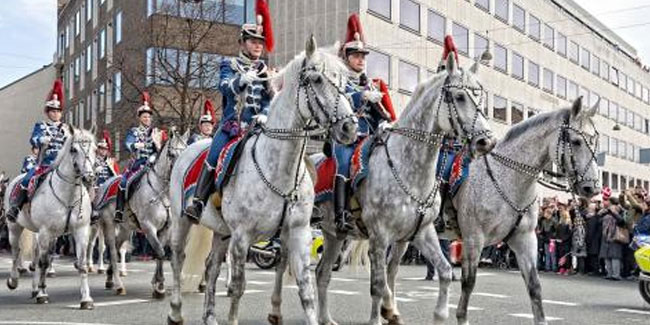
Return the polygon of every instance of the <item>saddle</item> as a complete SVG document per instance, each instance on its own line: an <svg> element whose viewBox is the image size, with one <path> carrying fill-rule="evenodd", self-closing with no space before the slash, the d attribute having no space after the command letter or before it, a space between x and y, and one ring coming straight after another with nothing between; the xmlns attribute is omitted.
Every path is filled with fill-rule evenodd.
<svg viewBox="0 0 650 325"><path fill-rule="evenodd" d="M34 174L29 181L27 189L27 193L28 201L31 201L33 197L42 184L46 177L52 170L51 168L47 167L42 167L38 166ZM20 186L21 182L17 182L11 190L11 198L14 202L18 195L20 190Z"/></svg>
<svg viewBox="0 0 650 325"><path fill-rule="evenodd" d="M108 204L116 199L117 194L122 177L121 175L116 175L109 179L100 186L97 190L93 204L95 209L100 210Z"/></svg>
<svg viewBox="0 0 650 325"><path fill-rule="evenodd" d="M243 152L246 143L254 132L247 132L241 133L226 144L219 155L214 176L214 184L215 192L211 199L216 208L221 208L221 192L223 188L229 181ZM185 209L187 202L194 194L199 176L209 152L209 147L205 149L192 161L183 178L183 209Z"/></svg>

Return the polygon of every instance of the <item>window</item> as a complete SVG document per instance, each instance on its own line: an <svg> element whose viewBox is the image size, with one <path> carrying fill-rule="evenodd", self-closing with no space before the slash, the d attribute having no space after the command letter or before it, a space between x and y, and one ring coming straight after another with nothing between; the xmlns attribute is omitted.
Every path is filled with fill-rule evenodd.
<svg viewBox="0 0 650 325"><path fill-rule="evenodd" d="M531 61L528 61L528 83L533 86L538 87L539 87L539 65Z"/></svg>
<svg viewBox="0 0 650 325"><path fill-rule="evenodd" d="M589 71L590 69L590 61L591 55L589 51L584 48L582 48L580 49L581 57L581 66L585 69Z"/></svg>
<svg viewBox="0 0 650 325"><path fill-rule="evenodd" d="M579 48L578 44L572 41L571 41L569 45L569 58L572 62L577 63L579 62Z"/></svg>
<svg viewBox="0 0 650 325"><path fill-rule="evenodd" d="M539 41L541 37L541 24L539 19L533 15L529 15L529 36L533 39Z"/></svg>
<svg viewBox="0 0 650 325"><path fill-rule="evenodd" d="M414 91L419 81L419 70L418 66L400 60L398 67L399 89L406 92L411 93Z"/></svg>
<svg viewBox="0 0 650 325"><path fill-rule="evenodd" d="M495 0L495 16L500 20L506 23L508 22L509 10L509 0Z"/></svg>
<svg viewBox="0 0 650 325"><path fill-rule="evenodd" d="M517 30L523 33L525 33L525 29L526 21L525 16L526 14L524 9L519 6L515 4L513 4L513 14L512 12L513 18L513 27Z"/></svg>
<svg viewBox="0 0 650 325"><path fill-rule="evenodd" d="M600 70L600 77L606 80L607 81L609 81L610 72L610 68L608 63L604 61L601 61L602 65L601 69Z"/></svg>
<svg viewBox="0 0 650 325"><path fill-rule="evenodd" d="M614 190L618 190L618 175L616 174L612 174L612 184L611 189Z"/></svg>
<svg viewBox="0 0 650 325"><path fill-rule="evenodd" d="M612 66L610 68L610 79L611 83L617 86L619 85L619 77L617 68L616 68Z"/></svg>
<svg viewBox="0 0 650 325"><path fill-rule="evenodd" d="M468 29L463 26L453 22L452 29L452 34L459 53L463 54L468 55L469 46Z"/></svg>
<svg viewBox="0 0 650 325"><path fill-rule="evenodd" d="M566 56L567 54L567 39L565 35L561 33L558 32L557 35L557 51L559 55Z"/></svg>
<svg viewBox="0 0 650 325"><path fill-rule="evenodd" d="M92 65L92 58L93 54L92 47L92 42L89 42L89 45L87 46L86 55L86 72L87 72L91 71Z"/></svg>
<svg viewBox="0 0 650 325"><path fill-rule="evenodd" d="M114 28L115 41L114 44L117 44L121 42L122 38L122 13L121 11L117 13L115 17Z"/></svg>
<svg viewBox="0 0 650 325"><path fill-rule="evenodd" d="M582 97L582 105L585 107L589 106L590 100L590 91L587 89L583 87L580 87L579 90L579 97Z"/></svg>
<svg viewBox="0 0 650 325"><path fill-rule="evenodd" d="M104 110L105 106L105 100L104 102L106 91L105 84L103 83L99 86L98 95L98 100L99 104L98 104L100 112L101 112Z"/></svg>
<svg viewBox="0 0 650 325"><path fill-rule="evenodd" d="M380 78L386 82L386 83L390 84L390 56L386 54L377 51L371 50L367 57L367 73L370 78Z"/></svg>
<svg viewBox="0 0 650 325"><path fill-rule="evenodd" d="M590 94L590 98L588 106L591 108L591 107L595 106L598 101L600 98L600 96L596 93L592 91Z"/></svg>
<svg viewBox="0 0 650 325"><path fill-rule="evenodd" d="M488 43L489 45L488 39L478 34L474 34L474 58L475 60L479 60L481 56L484 52L488 50Z"/></svg>
<svg viewBox="0 0 650 325"><path fill-rule="evenodd" d="M618 156L621 158L625 158L627 150L627 143L623 141L619 140L618 151ZM622 186L624 187L625 183L625 177L622 176L621 179Z"/></svg>
<svg viewBox="0 0 650 325"><path fill-rule="evenodd" d="M400 0L400 26L405 27L408 29L418 32L420 31L420 4L416 3L411 0Z"/></svg>
<svg viewBox="0 0 650 325"><path fill-rule="evenodd" d="M512 57L512 63L511 74L514 78L522 80L524 79L524 59L522 56L515 52L513 52Z"/></svg>
<svg viewBox="0 0 650 325"><path fill-rule="evenodd" d="M523 105L520 104L515 102L512 102L511 107L511 123L514 124L521 122L523 120L524 114Z"/></svg>
<svg viewBox="0 0 650 325"><path fill-rule="evenodd" d="M543 71L543 89L549 93L553 93L553 87L554 75L552 71L548 69L544 68Z"/></svg>
<svg viewBox="0 0 650 325"><path fill-rule="evenodd" d="M65 39L65 33L63 32L59 35L58 44L58 55L60 58L63 54L64 53L66 40Z"/></svg>
<svg viewBox="0 0 650 325"><path fill-rule="evenodd" d="M604 171L602 173L602 182L603 186L609 186L609 173Z"/></svg>
<svg viewBox="0 0 650 325"><path fill-rule="evenodd" d="M494 96L493 107L493 113L494 119L504 123L507 123L507 112L506 114L507 106L507 100L504 98L496 95Z"/></svg>
<svg viewBox="0 0 650 325"><path fill-rule="evenodd" d="M591 72L595 75L598 76L600 75L600 60L596 55L592 56Z"/></svg>
<svg viewBox="0 0 650 325"><path fill-rule="evenodd" d="M93 13L93 4L94 0L86 0L85 6L86 12L86 17L87 21L90 21L92 19Z"/></svg>
<svg viewBox="0 0 650 325"><path fill-rule="evenodd" d="M247 10L245 1L239 0L224 0L224 8L225 14L223 14L224 18L224 22L230 24L241 25L245 22L246 16L246 12Z"/></svg>
<svg viewBox="0 0 650 325"><path fill-rule="evenodd" d="M536 114L537 116L537 110L530 107L528 107L527 112L527 118L529 119L535 116Z"/></svg>
<svg viewBox="0 0 650 325"><path fill-rule="evenodd" d="M649 103L650 98L649 97L649 92L648 88L644 87L642 87L642 99L646 104Z"/></svg>
<svg viewBox="0 0 650 325"><path fill-rule="evenodd" d="M640 132L644 131L643 130L642 125L642 117L639 115L635 114L634 123L634 129Z"/></svg>
<svg viewBox="0 0 650 325"><path fill-rule="evenodd" d="M628 127L633 128L634 128L634 117L635 113L631 111L629 111L627 115L626 124Z"/></svg>
<svg viewBox="0 0 650 325"><path fill-rule="evenodd" d="M571 81L569 81L568 84L568 88L567 99L570 101L572 101L576 99L578 95L578 88L577 84Z"/></svg>
<svg viewBox="0 0 650 325"><path fill-rule="evenodd" d="M445 25L446 27L446 18L434 11L430 10L428 12L428 35L429 39L442 43L446 34Z"/></svg>
<svg viewBox="0 0 650 325"><path fill-rule="evenodd" d="M553 28L548 24L544 24L544 28L543 45L552 50L554 49L555 39L555 32Z"/></svg>
<svg viewBox="0 0 650 325"><path fill-rule="evenodd" d="M113 95L114 103L118 103L121 99L122 93L122 79L121 72L117 72L114 74L113 83Z"/></svg>
<svg viewBox="0 0 650 325"><path fill-rule="evenodd" d="M65 33L65 48L68 49L69 47L71 34L70 36L70 27L68 26L66 26Z"/></svg>
<svg viewBox="0 0 650 325"><path fill-rule="evenodd" d="M599 114L606 117L608 116L609 105L609 101L605 98L601 98L601 100L599 104Z"/></svg>
<svg viewBox="0 0 650 325"><path fill-rule="evenodd" d="M557 96L561 98L567 98L567 80L563 77L559 75L557 75L557 81L556 85L557 91Z"/></svg>
<svg viewBox="0 0 650 325"><path fill-rule="evenodd" d="M391 19L391 0L369 0L368 3L368 7L370 11L374 13L389 19Z"/></svg>
<svg viewBox="0 0 650 325"><path fill-rule="evenodd" d="M490 8L489 3L490 5L490 0L475 0L475 6L487 12L489 12Z"/></svg>
<svg viewBox="0 0 650 325"><path fill-rule="evenodd" d="M627 118L627 109L621 106L619 109L617 118L617 122L621 123L621 124L625 125Z"/></svg>
<svg viewBox="0 0 650 325"><path fill-rule="evenodd" d="M627 84L628 80L627 79L627 75L624 73L619 71L619 84L618 84L621 89L625 91L627 90Z"/></svg>
<svg viewBox="0 0 650 325"><path fill-rule="evenodd" d="M628 78L627 90L629 94L634 95L635 81L633 78Z"/></svg>
<svg viewBox="0 0 650 325"><path fill-rule="evenodd" d="M78 79L80 75L80 58L78 55L75 59L74 64L74 75L75 81L78 81Z"/></svg>
<svg viewBox="0 0 650 325"><path fill-rule="evenodd" d="M99 58L102 59L104 58L106 51L106 30L105 28L101 30L100 34L99 45L98 43L99 50L98 48L99 54Z"/></svg>
<svg viewBox="0 0 650 325"><path fill-rule="evenodd" d="M640 82L637 82L635 86L635 94L634 94L638 99L642 99L642 86Z"/></svg>
<svg viewBox="0 0 650 325"><path fill-rule="evenodd" d="M498 44L495 44L494 53L495 58L494 59L494 68L499 71L506 73L507 71L507 52L506 48Z"/></svg>
<svg viewBox="0 0 650 325"><path fill-rule="evenodd" d="M616 102L610 101L608 116L609 118L614 120L615 122L617 119L618 113L618 109L619 109L618 105Z"/></svg>
<svg viewBox="0 0 650 325"><path fill-rule="evenodd" d="M80 34L81 18L81 14L80 10L78 10L75 15L75 24L74 26L75 36L77 36Z"/></svg>

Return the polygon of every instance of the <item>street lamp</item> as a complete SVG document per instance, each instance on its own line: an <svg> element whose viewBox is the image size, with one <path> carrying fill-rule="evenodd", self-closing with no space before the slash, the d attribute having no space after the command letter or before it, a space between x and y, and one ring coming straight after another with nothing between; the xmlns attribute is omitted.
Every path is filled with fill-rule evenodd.
<svg viewBox="0 0 650 325"><path fill-rule="evenodd" d="M620 124L619 126L618 122L613 126L612 130L615 131L620 131L621 129Z"/></svg>

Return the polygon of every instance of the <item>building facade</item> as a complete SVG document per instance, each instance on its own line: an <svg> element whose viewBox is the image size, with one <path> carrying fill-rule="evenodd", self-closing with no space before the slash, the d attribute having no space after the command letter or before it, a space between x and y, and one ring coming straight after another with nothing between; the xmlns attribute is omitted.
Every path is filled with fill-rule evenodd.
<svg viewBox="0 0 650 325"><path fill-rule="evenodd" d="M99 130L109 129L114 137L115 153L121 160L128 158L122 145L127 128L137 125L136 108L141 105L140 99L142 91L148 91L151 96L157 125L165 127L175 126L191 128L197 122L204 99L212 99L220 109L220 98L217 90L218 82L218 67L221 60L238 54L237 40L241 24L254 19L254 2L250 0L205 0L199 3L174 0L59 0L57 53L54 57L58 75L64 81L67 106L65 119L73 125L89 128L96 124Z"/></svg>
<svg viewBox="0 0 650 325"><path fill-rule="evenodd" d="M2 150L0 157L0 172L4 171L11 176L17 175L21 168L23 158L30 153L30 145L29 141L34 123L44 119L44 111L46 98L56 77L56 68L50 64L0 89L0 116L2 116L2 127L0 127L0 146Z"/></svg>
<svg viewBox="0 0 650 325"><path fill-rule="evenodd" d="M278 20L276 53L272 57L272 64L283 65L302 49L306 37L313 33L322 44L330 44L344 37L347 17L353 12L359 14L371 52L368 58L368 72L371 77L381 77L389 83L396 107L404 107L416 85L435 71L440 61L444 36L453 35L461 56L461 65L468 65L486 49L491 51L493 59L485 69L481 69L479 77L487 92L487 112L498 135L503 136L510 126L540 112L566 107L578 96L583 96L585 105L594 105L600 99L596 125L601 135L599 147L602 183L617 192L633 186L649 187L650 170L644 148L650 148L650 74L637 58L636 50L616 34L616 28L611 29L571 0L355 0L305 1L277 0L270 3L273 14Z"/></svg>

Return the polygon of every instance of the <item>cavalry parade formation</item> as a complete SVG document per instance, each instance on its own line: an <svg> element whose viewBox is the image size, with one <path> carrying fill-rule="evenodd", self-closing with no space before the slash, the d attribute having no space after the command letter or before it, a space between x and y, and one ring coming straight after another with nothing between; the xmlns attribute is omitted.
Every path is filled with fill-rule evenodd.
<svg viewBox="0 0 650 325"><path fill-rule="evenodd" d="M108 249L109 263L104 286L119 295L128 295L123 279L124 247L135 230L143 233L151 247L156 264L151 284L153 298L170 300L168 314L156 323L178 324L199 322L184 317L182 288L187 269L186 258L193 248L191 230L199 225L210 231L211 244L199 276L205 301L200 323L217 324L215 289L224 260L228 265L229 324L239 324L241 298L246 290L245 267L250 249L271 259L275 272L268 323L283 324L282 291L286 271L294 277L305 323L329 325L338 324L330 312L328 293L333 269L340 267L340 252L351 242L367 242L366 248L353 253L369 259L371 308L368 324L411 324L399 311L395 296L398 267L410 243L434 265L440 283L431 321L443 324L450 316L452 265L444 255L438 238L463 238L461 287L456 313L458 324L468 324L469 299L476 283L482 249L504 241L515 254L528 296L534 324L547 324L538 270L537 228L541 184L587 200L601 193L596 155L599 134L592 120L599 107L586 105L579 96L570 106L535 116L512 127L501 140L494 136L484 110L487 101L478 71L492 58L488 50L467 67L462 66L452 36L446 36L438 70L417 86L408 104L397 115L384 80L369 78L366 72L367 45L358 15L348 16L346 37L332 47L321 47L313 35L306 39L304 51L278 71L268 66L263 55L273 50L272 18L266 0L256 0L256 23L241 26L238 56L221 62L218 89L223 99L221 118L216 116L213 102L206 100L194 134L156 128L151 97L145 90L133 114L139 121L121 141L132 157L123 171L111 155L113 144L108 131L78 129L63 121L65 106L62 81L56 80L44 105L44 121L36 123L29 141L32 155L25 157L21 175L9 181L4 196L2 221L8 225L12 264L6 287L17 289L22 264L20 236L25 229L34 233L32 298L41 305L50 301L47 283L54 241L65 233L74 236L76 265L80 280L80 309L95 308L88 277L94 244L98 235ZM323 234L314 278L310 269L313 226ZM323 151L308 156L307 144L315 139L324 142ZM165 283L166 246L171 250L171 283Z"/></svg>

